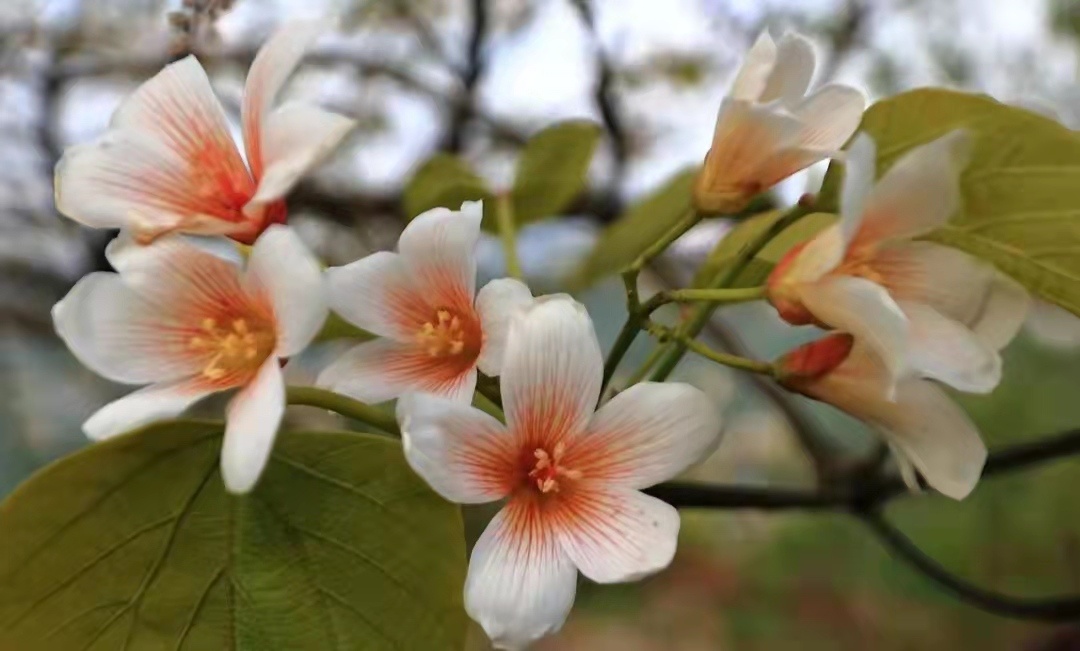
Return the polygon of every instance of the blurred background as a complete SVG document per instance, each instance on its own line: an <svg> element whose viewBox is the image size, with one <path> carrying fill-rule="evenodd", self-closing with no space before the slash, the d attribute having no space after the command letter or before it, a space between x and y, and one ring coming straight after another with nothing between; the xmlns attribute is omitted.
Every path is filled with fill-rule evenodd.
<svg viewBox="0 0 1080 651"><path fill-rule="evenodd" d="M873 99L927 84L982 92L1080 124L1080 2L1060 0L250 0L3 0L0 4L0 496L44 464L85 444L78 425L95 409L125 391L82 368L53 335L49 309L83 273L106 267L102 249L112 234L87 230L55 214L51 171L64 148L100 133L120 99L170 60L192 51L200 57L228 111L236 117L246 68L267 33L290 19L338 16L338 31L326 35L288 89L357 119L360 126L333 159L303 182L290 197L290 221L329 264L343 264L371 251L392 247L401 228L400 190L417 166L438 150L462 154L497 187L509 183L517 150L529 134L564 118L587 118L602 124L607 134L590 173L590 187L569 215L526 227L520 237L522 263L536 292L558 291L604 225L675 173L700 161L709 145L716 110L743 53L762 29L805 31L819 46L818 82L839 81L857 86ZM669 572L625 588L582 585L578 605L562 634L537 646L544 650L694 651L733 649L1080 649L1080 634L1070 629L995 617L959 603L886 553L863 525L841 513L686 512L679 556ZM986 482L963 504L930 495L893 502L889 516L941 564L976 583L1021 596L1080 591L1080 460L1063 460ZM815 467L798 443L797 431L812 429L854 460L875 452L869 433L836 412L737 378L725 369L688 357L676 376L701 386L725 407L725 441L717 453L691 474L700 480L806 487L814 482ZM1080 320L1048 305L1036 307L1022 335L1006 352L1005 381L992 396L962 399L992 448L1080 426ZM748 305L722 310L704 334L714 346L738 344L770 359L813 334L783 326L765 306ZM716 219L690 232L642 280L653 289L683 284L729 225ZM607 346L625 318L621 283L612 279L581 293ZM820 166L786 181L769 200L783 205L816 188L824 171ZM289 365L294 382L305 382L343 345L332 342ZM503 265L497 242L482 243L483 275L499 276ZM632 371L646 359L651 344L641 336L623 366ZM341 426L324 415L298 410L289 416L299 424ZM483 526L484 513L469 513L472 536Z"/></svg>

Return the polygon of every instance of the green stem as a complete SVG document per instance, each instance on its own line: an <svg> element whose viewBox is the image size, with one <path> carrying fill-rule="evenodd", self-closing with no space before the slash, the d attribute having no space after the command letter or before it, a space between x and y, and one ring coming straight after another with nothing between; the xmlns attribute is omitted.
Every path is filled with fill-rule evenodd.
<svg viewBox="0 0 1080 651"><path fill-rule="evenodd" d="M664 304L675 302L683 303L694 302L702 302L716 304L728 304L760 300L764 298L766 290L765 286L728 289L678 289L659 292L643 304L643 310L647 315Z"/></svg>
<svg viewBox="0 0 1080 651"><path fill-rule="evenodd" d="M801 202L791 208L768 229L740 250L734 259L708 285L720 288L725 288L735 281L748 263L772 240L797 221L814 210L811 206ZM680 337L672 345L651 378L654 381L662 381L670 375L688 349L686 341L692 341L702 330L716 308L716 305L701 305L696 308L692 317L678 329Z"/></svg>
<svg viewBox="0 0 1080 651"><path fill-rule="evenodd" d="M771 363L754 360L714 350L690 337L654 323L649 323L647 327L648 333L661 341L674 340L699 355L717 363L730 367L771 376L775 375L775 368Z"/></svg>
<svg viewBox="0 0 1080 651"><path fill-rule="evenodd" d="M651 245L633 261L629 268L633 271L640 271L652 260L662 253L676 240L698 223L704 217L691 207L684 214L662 237Z"/></svg>
<svg viewBox="0 0 1080 651"><path fill-rule="evenodd" d="M507 273L512 277L519 279L524 278L517 253L516 230L514 218L513 206L509 195L505 194L497 197L495 204L495 216L506 260Z"/></svg>
<svg viewBox="0 0 1080 651"><path fill-rule="evenodd" d="M608 386L619 364L632 344L641 328L644 316L639 299L637 287L638 269L631 268L622 275L626 291L628 316L611 349L605 362L601 391L601 399Z"/></svg>
<svg viewBox="0 0 1080 651"><path fill-rule="evenodd" d="M288 404L319 407L362 422L375 427L389 434L400 435L400 430L394 416L382 410L337 393L313 387L288 386L286 390L286 400Z"/></svg>

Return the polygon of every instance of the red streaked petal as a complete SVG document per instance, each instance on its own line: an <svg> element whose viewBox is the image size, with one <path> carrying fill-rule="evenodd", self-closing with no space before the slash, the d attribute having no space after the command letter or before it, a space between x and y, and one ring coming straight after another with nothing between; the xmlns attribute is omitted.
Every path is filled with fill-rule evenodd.
<svg viewBox="0 0 1080 651"><path fill-rule="evenodd" d="M175 417L197 401L217 390L195 379L186 379L173 382L163 382L150 385L107 404L92 415L83 425L84 431L88 437L94 440L106 439L161 420Z"/></svg>
<svg viewBox="0 0 1080 651"><path fill-rule="evenodd" d="M577 573L574 566L560 546L553 531L546 525L535 502L513 500L491 520L475 546L471 556L465 587L465 608L469 615L482 626L497 648L519 649L544 636L557 632L563 625L572 607L575 595Z"/></svg>
<svg viewBox="0 0 1080 651"><path fill-rule="evenodd" d="M480 225L483 215L481 202L465 202L459 212L437 207L414 218L401 234L398 247L401 257L416 285L424 294L432 297L429 302L436 305L471 311L476 287L477 264L475 251L480 235Z"/></svg>
<svg viewBox="0 0 1080 651"><path fill-rule="evenodd" d="M435 309L429 301L432 297L419 290L399 254L382 250L346 265L329 269L325 274L330 307L348 321L374 334L402 341L412 341L422 325L433 317Z"/></svg>
<svg viewBox="0 0 1080 651"><path fill-rule="evenodd" d="M637 580L666 568L674 557L680 525L679 512L667 503L632 489L622 488L602 488L597 484L587 482L559 501L558 507L544 511L544 515L555 529L562 549L585 576L599 583L613 583Z"/></svg>
<svg viewBox="0 0 1080 651"><path fill-rule="evenodd" d="M348 395L364 402L375 404L387 401L413 391L423 391L467 403L471 401L476 382L475 364L457 356L438 357L430 355L413 343L401 343L386 338L360 344L342 356L323 371L318 378L318 385Z"/></svg>
<svg viewBox="0 0 1080 651"><path fill-rule="evenodd" d="M430 394L415 393L401 397L396 406L406 458L415 471L446 499L458 503L484 503L502 499L510 493L515 479L516 447L504 425L491 416L469 405Z"/></svg>

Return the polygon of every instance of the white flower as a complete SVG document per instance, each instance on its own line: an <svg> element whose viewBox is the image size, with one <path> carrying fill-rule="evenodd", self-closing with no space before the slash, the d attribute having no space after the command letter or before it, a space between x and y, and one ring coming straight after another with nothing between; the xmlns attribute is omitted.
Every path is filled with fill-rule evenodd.
<svg viewBox="0 0 1080 651"><path fill-rule="evenodd" d="M101 408L83 425L88 437L99 440L178 414L210 393L235 388L241 389L229 403L221 463L224 482L232 492L246 492L256 483L269 455L286 404L280 360L300 352L317 334L327 315L318 263L289 228L275 224L257 239L245 269L177 236L163 238L143 248L116 241L108 249L110 260L119 273L97 272L84 277L52 311L57 332L80 361L99 374L116 382L150 385Z"/></svg>
<svg viewBox="0 0 1080 651"><path fill-rule="evenodd" d="M914 489L918 487L912 467L920 472L930 486L948 497L959 500L967 496L977 484L988 453L974 425L967 416L934 382L908 374L896 382L872 350L847 334L833 334L800 347L784 356L778 363L781 373L781 382L790 389L835 406L872 426L891 447L905 481Z"/></svg>
<svg viewBox="0 0 1080 651"><path fill-rule="evenodd" d="M856 89L831 83L807 97L815 66L814 48L803 36L787 33L778 44L764 31L748 53L727 97L721 103L712 143L695 188L695 201L699 209L711 212L737 213L749 199L787 177L825 158L833 157L858 127L865 104L864 96Z"/></svg>
<svg viewBox="0 0 1080 651"><path fill-rule="evenodd" d="M639 491L674 476L711 451L719 439L720 423L716 407L699 389L679 383L642 383L627 389L594 413L600 392L603 361L592 323L583 306L566 296L543 297L513 320L501 382L507 425L473 407L428 394L411 394L398 401L398 415L408 462L439 494L458 503L508 502L487 527L472 552L465 589L465 608L500 648L518 649L561 627L573 604L578 571L599 584L634 580L665 568L674 557L680 520L676 508Z"/></svg>
<svg viewBox="0 0 1080 651"><path fill-rule="evenodd" d="M841 221L785 254L768 279L768 297L782 318L793 324L813 323L852 334L875 350L895 380L910 371L970 392L990 392L1001 379L1001 360L998 352L1014 337L1023 322L1030 302L1027 291L990 265L955 249L916 239L943 225L960 206L959 174L965 165L970 142L966 132L958 130L908 152L874 184L875 146L866 134L858 136L849 151L841 196Z"/></svg>
<svg viewBox="0 0 1080 651"><path fill-rule="evenodd" d="M483 210L480 202L466 202L459 212L437 207L416 217L405 229L400 238L397 252L379 252L350 264L326 271L330 306L346 320L382 338L356 346L322 373L317 384L366 402L379 403L413 391L425 391L469 402L473 397L478 369L491 377L499 374L509 323L514 313L533 301L528 287L513 279L493 280L476 294L476 250Z"/></svg>
<svg viewBox="0 0 1080 651"><path fill-rule="evenodd" d="M246 83L241 110L247 164L233 141L226 116L201 65L192 55L171 64L141 86L115 111L108 130L95 141L68 149L56 167L55 200L59 212L89 227L127 229L142 243L173 231L207 235L224 235L250 245L269 224L286 221L285 195L300 177L332 151L355 123L351 120L304 103L291 102L275 109L271 105L308 46L326 27L316 22L289 26L271 37L255 58Z"/></svg>

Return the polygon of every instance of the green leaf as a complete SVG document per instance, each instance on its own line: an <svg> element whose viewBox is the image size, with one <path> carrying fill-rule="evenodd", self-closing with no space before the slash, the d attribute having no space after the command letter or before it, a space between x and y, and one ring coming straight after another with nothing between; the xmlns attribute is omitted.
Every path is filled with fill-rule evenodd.
<svg viewBox="0 0 1080 651"><path fill-rule="evenodd" d="M335 312L330 312L324 324L315 339L318 342L330 341L338 339L353 339L359 341L367 341L375 338L375 335L347 321Z"/></svg>
<svg viewBox="0 0 1080 651"><path fill-rule="evenodd" d="M1055 121L1026 110L1002 104L989 97L936 89L907 92L875 104L865 113L861 129L872 135L878 146L877 171L879 178L904 152L962 126L975 137L971 163L960 178L964 206L950 223L927 238L968 252L989 261L1044 298L1080 315L1080 172L1080 136ZM827 209L836 210L842 174L841 166L830 165L819 201Z"/></svg>
<svg viewBox="0 0 1080 651"><path fill-rule="evenodd" d="M409 220L434 207L445 207L457 210L464 201L487 200L492 198L493 194L482 178L477 175L465 161L454 155L439 153L427 160L406 184L403 194L403 207Z"/></svg>
<svg viewBox="0 0 1080 651"><path fill-rule="evenodd" d="M629 209L603 231L590 254L569 284L576 289L581 289L608 275L617 273L628 266L651 245L659 240L683 218L692 207L691 191L699 168L694 167L678 173L659 189Z"/></svg>
<svg viewBox="0 0 1080 651"><path fill-rule="evenodd" d="M13 650L86 651L122 649L129 651L273 650L316 651L462 649L466 625L462 604L465 556L460 510L435 496L407 467L398 442L380 437L340 433L282 433L258 489L243 498L225 494L218 468L222 429L221 423L181 421L158 425L93 446L51 465L24 484L0 506L0 648Z"/></svg>
<svg viewBox="0 0 1080 651"><path fill-rule="evenodd" d="M803 217L785 229L768 243L743 269L729 286L734 288L759 286L764 284L771 270L792 247L811 238L835 220L835 215L824 213L813 213ZM762 235L786 214L784 210L771 210L751 217L737 223L721 240L698 270L692 283L693 288L711 288L716 286L717 279L732 263L742 250Z"/></svg>
<svg viewBox="0 0 1080 651"><path fill-rule="evenodd" d="M519 158L512 195L515 222L521 224L530 222L556 214L565 209L586 187L588 169L602 132L598 124L582 121L567 121L544 129L530 139Z"/></svg>

